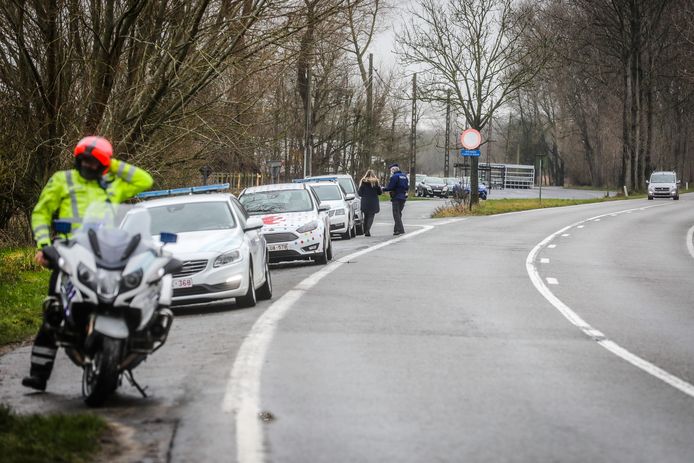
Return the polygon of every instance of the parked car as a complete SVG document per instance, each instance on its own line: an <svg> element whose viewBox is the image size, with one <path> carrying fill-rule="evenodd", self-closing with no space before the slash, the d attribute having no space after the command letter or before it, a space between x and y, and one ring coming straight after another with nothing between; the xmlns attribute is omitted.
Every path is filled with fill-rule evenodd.
<svg viewBox="0 0 694 463"><path fill-rule="evenodd" d="M647 181L648 187L648 199L652 200L657 197L660 198L671 198L674 200L679 200L679 190L678 186L681 181L677 179L677 174L673 171L656 171L651 174L649 181Z"/></svg>
<svg viewBox="0 0 694 463"><path fill-rule="evenodd" d="M182 269L173 274L173 305L179 306L223 301L234 298L237 306L250 307L255 305L257 300L270 299L272 295L272 283L268 265L269 257L261 230L263 223L260 219L249 216L236 197L227 193L176 196L144 201L137 206L146 208L151 218L150 230L156 241L162 231L178 234L176 243L167 245L166 249L184 264ZM124 226L131 220L138 220L132 210L124 219ZM159 192L147 192L155 195Z"/></svg>
<svg viewBox="0 0 694 463"><path fill-rule="evenodd" d="M446 185L445 181L441 178L437 177L425 177L421 182L419 186L418 190L415 191L416 196L426 197L427 196L436 196L443 197L443 189Z"/></svg>
<svg viewBox="0 0 694 463"><path fill-rule="evenodd" d="M351 194L346 194L340 185L334 180L311 182L307 183L317 195L321 205L326 204L330 206L328 213L330 222L330 233L339 234L342 238L347 240L356 236L356 227L353 210L353 206L350 202L355 196Z"/></svg>
<svg viewBox="0 0 694 463"><path fill-rule="evenodd" d="M308 181L330 179L335 179L343 189L346 195L354 195L354 198L349 201L352 207L354 222L356 226L356 235L363 235L363 215L361 211L361 199L358 193L358 189L353 178L348 174L336 174L330 175L311 176L298 181Z"/></svg>
<svg viewBox="0 0 694 463"><path fill-rule="evenodd" d="M462 191L462 186L459 186L463 183L460 179L453 177L444 177L445 186L442 190L442 196L448 198L454 196L454 189L457 184L459 187L459 191Z"/></svg>
<svg viewBox="0 0 694 463"><path fill-rule="evenodd" d="M263 224L262 233L266 241L271 262L302 260L313 260L319 264L325 264L332 259L332 247L330 233L329 215L330 205L321 204L313 189L305 183L286 183L246 188L239 196L239 200L250 215L261 217Z"/></svg>

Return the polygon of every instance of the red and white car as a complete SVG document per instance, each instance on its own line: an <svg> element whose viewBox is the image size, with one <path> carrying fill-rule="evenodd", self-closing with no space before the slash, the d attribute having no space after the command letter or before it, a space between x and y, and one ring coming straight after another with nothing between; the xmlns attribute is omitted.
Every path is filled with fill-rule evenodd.
<svg viewBox="0 0 694 463"><path fill-rule="evenodd" d="M313 260L319 264L325 264L332 259L332 246L328 213L330 205L321 205L314 191L307 184L293 183L249 187L239 195L239 200L250 216L259 216L264 224L261 231L266 241L271 262L302 260Z"/></svg>

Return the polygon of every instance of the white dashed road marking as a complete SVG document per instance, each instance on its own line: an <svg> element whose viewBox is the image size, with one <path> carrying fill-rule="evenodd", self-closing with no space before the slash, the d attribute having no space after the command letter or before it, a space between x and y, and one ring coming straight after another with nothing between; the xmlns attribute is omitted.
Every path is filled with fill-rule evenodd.
<svg viewBox="0 0 694 463"><path fill-rule="evenodd" d="M547 246L549 247L547 248L553 249L557 247L557 245L555 244L551 244Z"/></svg>
<svg viewBox="0 0 694 463"><path fill-rule="evenodd" d="M691 227L688 231L686 235L686 245L689 252L692 257L694 258L694 245L693 241L694 237L694 227Z"/></svg>
<svg viewBox="0 0 694 463"><path fill-rule="evenodd" d="M548 264L550 263L550 259L548 258L542 258L541 261L542 264Z"/></svg>
<svg viewBox="0 0 694 463"><path fill-rule="evenodd" d="M569 322L576 326L588 336L610 352L655 377L686 394L694 398L694 385L683 380L625 349L609 339L601 332L590 325L569 307L556 297L543 281L534 263L540 251L558 235L573 227L591 220L597 221L609 214L605 214L584 220L566 227L547 237L533 248L526 259L526 270L534 286ZM687 242L690 247L694 226L688 232ZM653 207L658 207L662 205L655 205L630 210L643 210ZM694 249L690 248L690 252L694 258ZM547 278L549 284L550 278Z"/></svg>
<svg viewBox="0 0 694 463"><path fill-rule="evenodd" d="M557 279L555 278L550 277L546 278L548 284L553 285L558 285L559 283Z"/></svg>

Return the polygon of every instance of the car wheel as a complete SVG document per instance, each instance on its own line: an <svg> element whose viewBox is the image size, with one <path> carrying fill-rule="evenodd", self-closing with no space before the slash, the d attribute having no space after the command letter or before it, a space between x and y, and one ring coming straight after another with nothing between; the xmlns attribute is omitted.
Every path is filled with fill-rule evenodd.
<svg viewBox="0 0 694 463"><path fill-rule="evenodd" d="M675 200L679 200L679 195L678 195L673 198Z"/></svg>
<svg viewBox="0 0 694 463"><path fill-rule="evenodd" d="M328 260L332 260L333 258L333 254L332 243L331 238L328 242L327 258Z"/></svg>
<svg viewBox="0 0 694 463"><path fill-rule="evenodd" d="M340 235L343 240L347 240L351 239L352 235L352 228L350 224L347 225L350 225L347 229L345 233L340 234Z"/></svg>
<svg viewBox="0 0 694 463"><path fill-rule="evenodd" d="M364 233L364 219L362 214L360 222L361 223L357 226L356 231L357 235L363 235Z"/></svg>
<svg viewBox="0 0 694 463"><path fill-rule="evenodd" d="M268 262L266 261L264 270L265 274L265 281L263 285L257 290L257 300L268 300L272 298L272 285L271 274L269 268Z"/></svg>
<svg viewBox="0 0 694 463"><path fill-rule="evenodd" d="M653 200L654 199L653 196L648 196L648 200Z"/></svg>
<svg viewBox="0 0 694 463"><path fill-rule="evenodd" d="M330 241L330 239L328 239L328 244L324 243L322 253L315 258L315 260L316 264L323 265L327 264L329 259L328 254L328 249Z"/></svg>
<svg viewBox="0 0 694 463"><path fill-rule="evenodd" d="M241 308L245 308L254 307L257 301L256 298L256 291L255 291L253 274L252 265L252 261L249 270L249 282L248 289L245 295L241 297L236 298L237 307Z"/></svg>
<svg viewBox="0 0 694 463"><path fill-rule="evenodd" d="M355 238L357 234L357 228L355 223L353 223L351 228L350 231L350 236L351 238Z"/></svg>

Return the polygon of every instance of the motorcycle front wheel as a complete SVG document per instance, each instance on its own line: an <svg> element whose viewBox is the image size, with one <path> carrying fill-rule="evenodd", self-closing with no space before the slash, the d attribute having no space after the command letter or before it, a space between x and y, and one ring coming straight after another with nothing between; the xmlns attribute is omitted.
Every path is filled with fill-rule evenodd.
<svg viewBox="0 0 694 463"><path fill-rule="evenodd" d="M92 363L84 365L83 369L82 388L82 393L86 404L91 407L96 407L102 405L110 395L117 388L119 372L118 368L122 344L122 340L115 339L104 336L101 341L101 349L95 353Z"/></svg>

